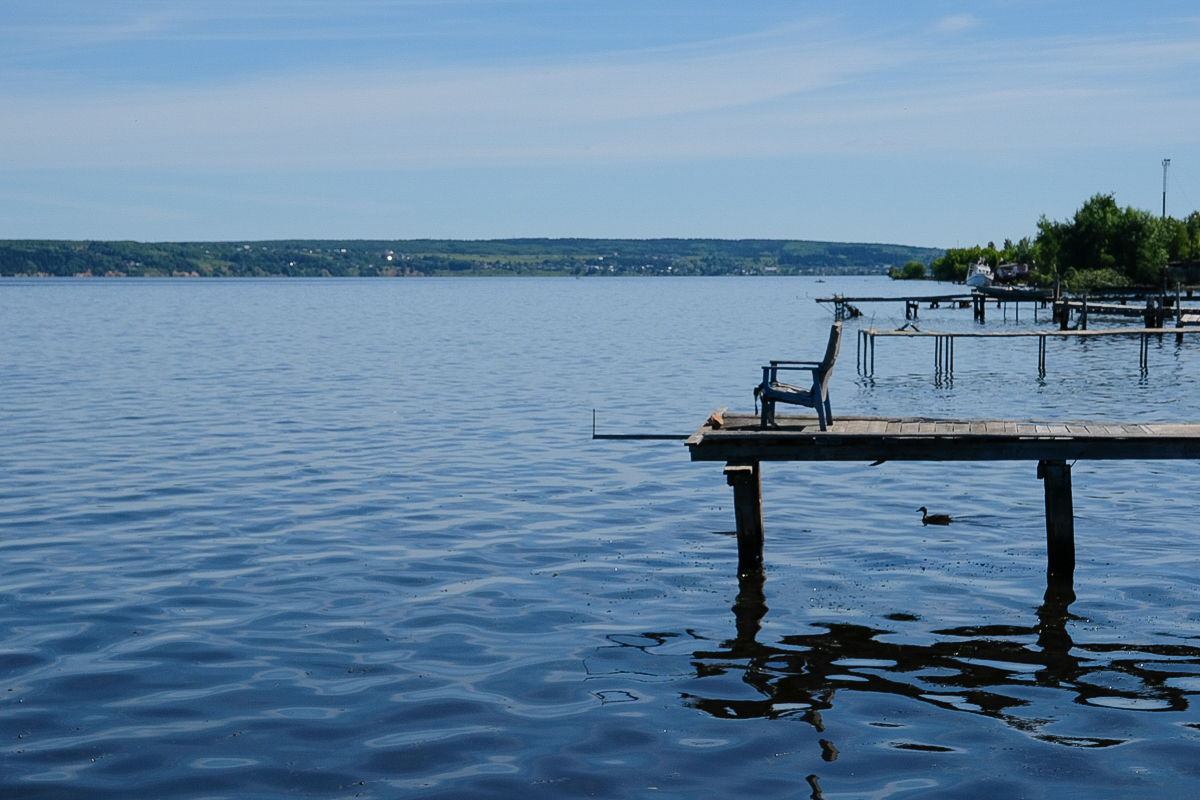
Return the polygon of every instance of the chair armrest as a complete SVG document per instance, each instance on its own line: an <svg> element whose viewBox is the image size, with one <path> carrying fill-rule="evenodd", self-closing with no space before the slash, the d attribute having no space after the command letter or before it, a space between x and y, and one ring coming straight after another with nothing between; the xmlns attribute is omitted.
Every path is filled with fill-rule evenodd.
<svg viewBox="0 0 1200 800"><path fill-rule="evenodd" d="M815 373L823 371L822 367L818 364L809 362L807 366L786 366L779 364L774 364L769 367L763 367L764 371L771 371L771 372L788 370L795 371L811 371Z"/></svg>
<svg viewBox="0 0 1200 800"><path fill-rule="evenodd" d="M824 362L801 361L779 360L773 360L769 362L773 366L782 364L797 365L806 365L819 366Z"/></svg>

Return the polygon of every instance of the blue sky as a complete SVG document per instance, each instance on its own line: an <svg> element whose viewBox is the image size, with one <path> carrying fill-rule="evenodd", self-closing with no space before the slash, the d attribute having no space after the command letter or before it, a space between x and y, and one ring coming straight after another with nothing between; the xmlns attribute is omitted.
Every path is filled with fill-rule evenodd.
<svg viewBox="0 0 1200 800"><path fill-rule="evenodd" d="M480 238L534 236L793 238L954 246L1033 234L1039 214L1064 219L1094 192L1113 192L1122 205L1160 208L1163 158L1172 158L1167 211L1182 217L1200 204L1200 8L1193 2L768 2L528 0L104 0L1 0L0 22L0 238L187 240L295 238Z"/></svg>

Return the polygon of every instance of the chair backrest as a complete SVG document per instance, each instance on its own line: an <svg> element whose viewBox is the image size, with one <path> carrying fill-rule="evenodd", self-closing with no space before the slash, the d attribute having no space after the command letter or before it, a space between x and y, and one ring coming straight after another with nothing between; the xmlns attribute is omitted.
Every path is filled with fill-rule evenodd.
<svg viewBox="0 0 1200 800"><path fill-rule="evenodd" d="M832 326L826 352L824 358L821 363L820 368L824 370L831 369L839 354L842 331L842 322L835 322Z"/></svg>
<svg viewBox="0 0 1200 800"><path fill-rule="evenodd" d="M821 402L827 397L828 387L834 363L839 353L842 330L842 322L835 322L832 326L825 356L814 375L814 399Z"/></svg>

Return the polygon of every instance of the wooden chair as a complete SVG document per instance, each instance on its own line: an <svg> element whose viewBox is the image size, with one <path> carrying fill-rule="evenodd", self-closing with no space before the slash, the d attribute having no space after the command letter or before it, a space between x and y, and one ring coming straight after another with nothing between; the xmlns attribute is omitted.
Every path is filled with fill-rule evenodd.
<svg viewBox="0 0 1200 800"><path fill-rule="evenodd" d="M769 426L779 427L775 421L775 403L780 402L814 408L817 413L820 430L825 431L832 419L828 393L828 385L831 372L839 352L842 329L842 323L837 322L832 325L826 352L822 361L814 362L771 360L769 366L764 366L762 383L753 390L756 402L761 398L762 404L760 424L763 429ZM785 370L809 370L812 375L812 388L806 389L778 382L778 372Z"/></svg>

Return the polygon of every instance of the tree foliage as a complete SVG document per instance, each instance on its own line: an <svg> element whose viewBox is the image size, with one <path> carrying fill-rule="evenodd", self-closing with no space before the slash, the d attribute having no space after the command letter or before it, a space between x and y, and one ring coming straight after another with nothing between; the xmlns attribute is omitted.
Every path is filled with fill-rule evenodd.
<svg viewBox="0 0 1200 800"><path fill-rule="evenodd" d="M1168 259L1168 226L1151 212L1130 207L1120 208L1111 194L1097 194L1084 203L1071 220L1064 222L1051 222L1043 217L1039 222L1038 246L1047 255L1053 254L1053 258L1039 267L1061 277L1069 288L1094 288L1098 285L1152 285L1158 282Z"/></svg>
<svg viewBox="0 0 1200 800"><path fill-rule="evenodd" d="M1177 220L1171 217L1164 220L1167 251L1169 261L1183 261L1200 259L1200 211L1194 211L1184 220Z"/></svg>
<svg viewBox="0 0 1200 800"><path fill-rule="evenodd" d="M1200 258L1200 212L1194 212L1184 220L1157 217L1151 212L1131 207L1120 208L1111 194L1097 194L1085 202L1070 219L1061 222L1042 217L1037 221L1037 237L1022 239L1015 243L1007 239L999 250L990 242L986 247L952 248L930 265L937 280L964 281L970 267L981 259L993 268L1007 262L1030 265L1031 270L1023 280L1036 285L1049 286L1058 278L1066 290L1076 292L1105 287L1159 284L1167 262Z"/></svg>
<svg viewBox="0 0 1200 800"><path fill-rule="evenodd" d="M900 268L893 267L889 268L888 274L892 279L913 280L924 280L927 276L927 268L924 262L917 260L909 260Z"/></svg>

